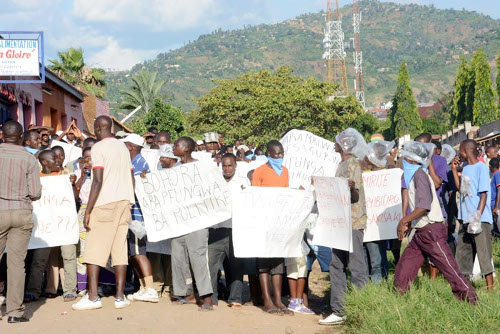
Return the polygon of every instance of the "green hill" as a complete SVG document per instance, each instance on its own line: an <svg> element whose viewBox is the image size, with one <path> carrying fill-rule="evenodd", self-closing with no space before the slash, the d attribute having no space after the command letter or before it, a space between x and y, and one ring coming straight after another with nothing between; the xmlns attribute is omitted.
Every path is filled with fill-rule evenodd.
<svg viewBox="0 0 500 334"><path fill-rule="evenodd" d="M469 57L480 45L486 53L493 68L494 57L500 51L500 21L478 13L462 10L441 10L433 7L412 4L404 5L374 1L360 1L362 15L361 32L365 93L368 106L376 106L391 98L396 86L397 71L402 60L407 61L414 93L419 102L435 101L442 94L452 89L459 56L463 54ZM296 69L296 74L302 76L314 76L321 79L326 77L325 63L321 57L324 50L322 44L325 12L305 14L277 24L248 26L243 29L228 31L217 30L173 51L159 54L156 59L135 65L131 71L107 73L108 99L112 101L120 101L119 90L128 84L127 75L143 69L159 72L159 76L167 81L162 91L172 103L186 111L197 106L192 99L202 96L213 86L212 78L230 78L251 70L269 69L273 70L283 65L290 65ZM353 37L352 20L352 5L342 7L344 33L346 41ZM353 49L346 48L349 90L353 91L354 72L352 54Z"/></svg>

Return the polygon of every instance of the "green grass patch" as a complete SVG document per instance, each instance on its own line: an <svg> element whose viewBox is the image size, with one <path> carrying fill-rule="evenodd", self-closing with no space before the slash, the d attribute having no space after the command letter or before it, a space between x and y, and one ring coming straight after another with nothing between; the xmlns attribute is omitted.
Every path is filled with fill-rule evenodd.
<svg viewBox="0 0 500 334"><path fill-rule="evenodd" d="M353 289L346 297L346 310L347 320L345 330L350 333L498 333L500 329L500 290L497 286L495 292L487 292L483 280L474 284L479 297L479 305L472 306L465 302L458 301L454 296L448 283L442 276L435 281L431 281L428 277L418 277L406 294L402 296L393 292L393 273L387 282L377 285L370 284L364 288L359 290ZM495 260L495 266L499 268L500 242L495 242L493 252Z"/></svg>

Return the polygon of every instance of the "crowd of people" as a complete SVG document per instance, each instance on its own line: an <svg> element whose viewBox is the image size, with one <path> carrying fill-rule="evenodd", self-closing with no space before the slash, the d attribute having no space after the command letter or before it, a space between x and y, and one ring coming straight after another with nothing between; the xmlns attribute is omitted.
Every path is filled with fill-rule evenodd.
<svg viewBox="0 0 500 334"><path fill-rule="evenodd" d="M73 122L64 132L52 134L50 129L35 127L25 131L17 121L8 121L2 126L0 152L0 305L6 301L9 323L30 321L24 315L25 303L58 296L60 278L64 302L74 302L72 308L78 311L102 308L101 296L115 294L115 308L125 308L135 301L157 303L161 297L169 298L175 305L194 304L202 311L213 311L220 299L227 300L229 307L237 311L247 304L261 307L267 313L279 316L299 314L314 315L308 303L308 277L315 259L323 272L329 272L331 284L330 302L331 314L318 321L326 326L345 322L345 296L348 285L348 269L352 286L361 287L370 281L375 284L387 278L389 270L387 251L392 251L396 265L394 284L396 290L403 294L422 268L434 280L439 272L448 280L456 297L474 304L479 300L471 282L476 254L488 291L493 289L492 237L498 235L498 217L500 181L498 147L481 147L473 140L462 141L458 151L435 140L425 132L398 150L395 144L375 133L368 144L355 129L347 129L336 136L335 149L341 158L335 175L349 180L353 252L314 245L307 229L304 236L307 251L299 258L239 258L235 256L230 221L172 238L170 255L148 252L147 235L134 225L144 225L142 211L134 190L136 177L146 177L152 168L140 152L144 149L158 149L157 170L167 169L195 162L192 152L207 152L218 166L232 194L248 187L289 187L289 170L283 165L284 147L278 140L270 140L264 149L243 140L228 144L220 134L211 131L197 141L189 137L181 137L173 141L169 133L152 127L143 135L112 132L112 120L106 116L99 116L94 123L95 138L85 137ZM32 202L40 199L42 191L40 177L66 175L71 183L78 214L80 232L78 244L27 250L33 227ZM398 239L362 242L367 221L362 172L401 167L402 218L397 228ZM238 162L261 160L264 164L248 173L248 179L235 178ZM53 145L52 139L82 148L82 156L65 164L65 151L61 146ZM251 300L243 300L244 275L248 275ZM401 255L401 243L404 238L409 242ZM288 304L283 302L288 295Z"/></svg>

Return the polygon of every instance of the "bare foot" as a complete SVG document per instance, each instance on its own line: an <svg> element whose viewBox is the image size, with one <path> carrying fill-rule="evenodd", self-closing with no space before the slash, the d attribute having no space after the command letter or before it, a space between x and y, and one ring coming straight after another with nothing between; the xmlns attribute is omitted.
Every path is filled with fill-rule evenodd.
<svg viewBox="0 0 500 334"><path fill-rule="evenodd" d="M274 303L264 304L263 311L265 312L274 315L283 316L284 314L282 310L274 305Z"/></svg>
<svg viewBox="0 0 500 334"><path fill-rule="evenodd" d="M275 303L278 308L285 314L288 315L292 315L293 317L294 313L290 310L281 302L279 303Z"/></svg>

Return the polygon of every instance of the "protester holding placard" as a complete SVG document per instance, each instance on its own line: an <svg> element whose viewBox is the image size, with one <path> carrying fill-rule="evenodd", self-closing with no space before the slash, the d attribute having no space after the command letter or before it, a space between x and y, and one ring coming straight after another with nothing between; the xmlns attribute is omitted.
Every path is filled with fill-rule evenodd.
<svg viewBox="0 0 500 334"><path fill-rule="evenodd" d="M10 182L0 182L0 257L1 259L7 245L9 252L7 260L7 274L8 278L7 307L8 323L13 323L30 321L23 316L25 308L23 304L25 277L25 260L33 226L32 202L40 198L42 189L39 174L39 165L35 158L22 147L23 134L21 124L14 121L7 121L2 128L4 143L0 144L0 180L10 180Z"/></svg>
<svg viewBox="0 0 500 334"><path fill-rule="evenodd" d="M52 253L52 248L47 247L43 248L38 248L33 251L33 256L31 264L30 276L26 290L24 301L29 302L38 300L40 296L42 288L42 278L51 256L56 257L54 262L58 262L58 252ZM64 301L68 302L76 299L76 287L77 283L76 272L76 245L66 245L61 247L61 253L64 265L65 284L63 285ZM42 167L40 177L60 175L68 175L67 171L61 170L58 164L58 159L54 151L50 150L40 151L39 157L39 161ZM58 268L51 274L46 275L47 284L50 286L56 286L58 281ZM49 297L56 294L53 292L47 292ZM54 221L53 224L59 223Z"/></svg>
<svg viewBox="0 0 500 334"><path fill-rule="evenodd" d="M150 252L148 249L148 256L151 262L153 273L153 277L155 289L160 296L163 293L172 292L172 281L171 258L171 254L163 254L156 252ZM158 170L161 170L171 168L177 163L178 159L173 153L173 144L162 144L159 149L159 157ZM168 242L164 240L160 242Z"/></svg>
<svg viewBox="0 0 500 334"><path fill-rule="evenodd" d="M240 258L236 258L234 254L233 244L231 219L222 223L209 228L208 252L210 272L212 283L213 292L212 299L214 305L218 305L218 272L225 259L227 259L227 268L225 265L224 270L226 281L226 285L229 289L228 306L239 311L242 307L243 280L244 260ZM247 179L235 177L237 166L236 158L233 154L227 153L222 158L222 173L225 180L228 184L233 197L249 184Z"/></svg>
<svg viewBox="0 0 500 334"><path fill-rule="evenodd" d="M284 259L280 258L257 258L257 267L264 305L264 311L269 313L278 315L289 314L294 314L281 302L282 282L282 276L284 273ZM272 140L267 143L267 152L268 162L255 170L253 174L252 186L273 187L289 187L289 176L288 169L283 164L284 151L283 146L278 140ZM271 293L269 279L270 275L273 287L274 299L271 299Z"/></svg>
<svg viewBox="0 0 500 334"><path fill-rule="evenodd" d="M446 228L443 222L443 217L432 178L424 171L424 167L429 165L434 145L420 142L406 142L402 154L404 159L403 166L405 183L408 187L410 213L402 218L398 226L398 238L402 240L410 227L414 229L414 233L409 244L405 249L396 267L394 283L395 288L402 293L407 291L411 283L416 277L419 269L424 262L426 256L433 262L450 284L453 292L459 300L466 300L473 304L477 303L477 296L475 290L461 272L446 242L447 236Z"/></svg>
<svg viewBox="0 0 500 334"><path fill-rule="evenodd" d="M174 294L178 298L180 303L192 303L194 300L194 294L186 281L192 277L187 277L190 266L196 281L201 302L200 311L213 311L213 305L211 296L213 292L208 260L208 228L203 228L199 230L172 239L172 271ZM191 163L195 161L191 155L195 148L196 144L192 138L188 137L181 137L175 141L173 150L174 154L180 158L179 165Z"/></svg>
<svg viewBox="0 0 500 334"><path fill-rule="evenodd" d="M368 256L369 265L368 270L371 282L376 283L381 281L382 279L386 279L388 274L388 263L386 251L386 240L379 240L375 241L369 241L364 243L364 247ZM389 142L382 140L377 140L369 143L368 142L369 152L365 158L365 162L367 163L367 169L373 171L384 170L387 164L387 157L395 144L393 141Z"/></svg>
<svg viewBox="0 0 500 334"><path fill-rule="evenodd" d="M368 147L362 136L355 130L350 128L337 135L335 146L336 151L341 155L341 161L337 169L336 177L342 177L348 179L351 196L352 245L352 252L333 248L332 261L330 264L330 274L331 288L330 305L333 313L327 317L318 322L323 325L342 324L346 319L344 312L344 300L347 287L347 278L346 271L348 267L351 273L351 284L360 288L368 282L367 268L363 248L363 231L366 227L366 209L364 197L364 190L361 171L361 167L358 159L363 160L368 151Z"/></svg>
<svg viewBox="0 0 500 334"><path fill-rule="evenodd" d="M127 296L128 300L135 301L153 302L155 303L159 301L158 294L154 287L152 269L151 263L148 258L146 249L147 239L142 212L136 197L135 202L131 209L132 221L129 226L128 236L127 241L128 241L129 253L133 267L140 283L140 290ZM144 143L143 138L136 134L130 134L122 140L126 146L130 153L131 162L133 167L133 172L134 176L143 175L150 172L149 166L147 162L141 154Z"/></svg>
<svg viewBox="0 0 500 334"><path fill-rule="evenodd" d="M86 246L84 256L84 261L87 265L89 292L80 301L72 306L74 310L88 310L102 307L101 301L98 295L98 280L100 267L105 267L109 257L111 255L116 278L115 308L123 308L129 306L130 302L124 296L125 279L128 262L126 237L128 232L128 224L131 220L130 205L135 203L133 181L133 170L130 160L130 156L125 144L114 138L111 129L113 122L108 116L99 116L94 122L94 131L99 142L92 147L91 155L93 166L91 191L84 219L84 225L88 232L86 236Z"/></svg>

